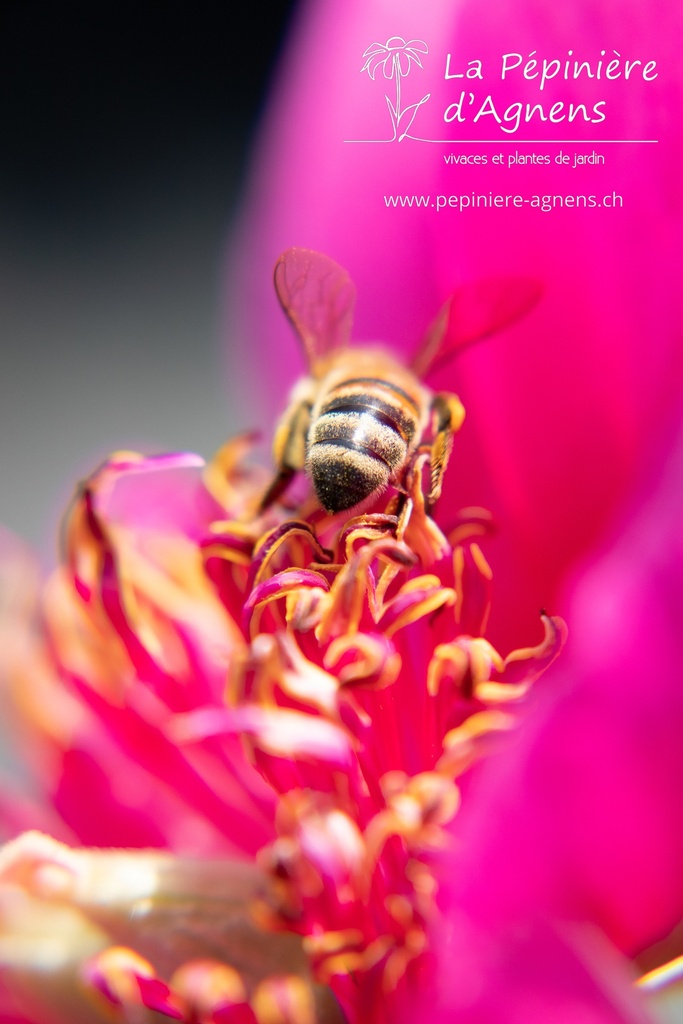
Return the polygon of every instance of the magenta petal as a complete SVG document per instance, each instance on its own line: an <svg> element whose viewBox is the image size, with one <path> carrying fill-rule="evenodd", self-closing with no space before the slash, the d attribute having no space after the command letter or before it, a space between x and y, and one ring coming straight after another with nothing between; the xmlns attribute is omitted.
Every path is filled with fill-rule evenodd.
<svg viewBox="0 0 683 1024"><path fill-rule="evenodd" d="M204 816L224 835L226 840L245 845L243 849L253 853L268 837L268 826L257 811L252 794L228 776L223 777L219 793L212 781L169 736L173 719L166 711L152 708L159 713L156 719L142 699L142 708L131 704L122 708L112 704L80 680L74 679L73 684L83 700L101 719L108 732L124 753L154 777L161 779L196 812ZM139 690L137 696L144 696L144 690Z"/></svg>
<svg viewBox="0 0 683 1024"><path fill-rule="evenodd" d="M140 998L143 1005L171 1019L178 1020L186 1019L184 1012L172 1002L171 991L165 983L158 979L138 976L137 981L140 992Z"/></svg>
<svg viewBox="0 0 683 1024"><path fill-rule="evenodd" d="M213 1009L212 1014L212 1024L257 1024L254 1012L248 1004L242 1004L240 1005L233 1005L219 1006Z"/></svg>
<svg viewBox="0 0 683 1024"><path fill-rule="evenodd" d="M452 935L444 934L441 954L447 967L441 980L438 999L441 1005L435 1013L433 1006L417 1016L418 1024L525 1024L646 1024L649 1020L639 994L631 990L634 975L595 934L562 933L537 922L527 922L525 926L500 930L491 935L470 928L456 917ZM482 969L483 963L491 966L487 974Z"/></svg>
<svg viewBox="0 0 683 1024"><path fill-rule="evenodd" d="M135 848L164 847L168 838L150 816L147 808L125 806L112 792L112 782L103 769L90 754L82 750L72 749L64 752L61 767L61 774L53 796L55 808L67 824L74 828L81 842L88 845L119 846Z"/></svg>
<svg viewBox="0 0 683 1024"><path fill-rule="evenodd" d="M466 346L497 332L513 324L534 308L542 296L543 286L541 279L518 277L501 277L478 280L456 289L447 305L448 318L445 338L441 345L438 359L430 366L430 370L435 370L441 365L446 365L455 353Z"/></svg>
<svg viewBox="0 0 683 1024"><path fill-rule="evenodd" d="M138 530L152 529L161 532L180 532L194 539L201 537L212 520L221 517L221 509L203 486L204 459L189 452L143 458L138 461L109 462L108 470L113 474L105 493L98 495L97 509L111 523Z"/></svg>
<svg viewBox="0 0 683 1024"><path fill-rule="evenodd" d="M351 741L344 730L323 717L312 717L296 711L281 708L269 709L253 706L246 706L236 709L201 709L183 716L177 716L173 723L172 734L180 743L191 743L210 736L228 736L235 733L253 736L258 747L276 756L302 759L343 768L349 766L351 759Z"/></svg>

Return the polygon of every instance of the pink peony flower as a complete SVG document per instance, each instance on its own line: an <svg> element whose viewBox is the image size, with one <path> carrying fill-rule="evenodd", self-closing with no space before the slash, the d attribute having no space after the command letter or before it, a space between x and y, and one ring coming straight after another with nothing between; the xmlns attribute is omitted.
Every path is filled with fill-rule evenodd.
<svg viewBox="0 0 683 1024"><path fill-rule="evenodd" d="M28 830L0 852L0 1007L35 1024L101 1019L113 1008L121 1019L148 1020L147 1011L192 1024L228 1021L394 1021L431 966L428 930L436 914L434 858L444 845L472 764L510 730L532 683L556 657L565 639L564 623L543 613L543 638L502 657L484 635L489 614L491 573L482 551L490 521L480 508L448 513L442 527L426 510L422 476L429 454L416 448L399 491L379 492L365 511L328 515L301 480L264 507L269 477L246 460L251 440L243 437L227 444L208 467L189 454L149 458L118 452L81 485L64 525L64 562L41 591L32 622L27 618L22 565L14 574L22 597L13 619L7 613L5 663L16 729L46 803L44 809L6 800L6 818L19 827L42 825L57 838ZM321 281L313 276L289 310L301 334L331 330L316 301ZM336 290L338 269L323 261L323 278ZM339 323L349 324L349 303L341 303ZM298 296L300 259L290 263Z"/></svg>
<svg viewBox="0 0 683 1024"><path fill-rule="evenodd" d="M667 426L680 410L680 264L678 15L671 6L653 17L641 4L574 3L559 16L540 5L497 3L484 24L475 4L391 5L345 5L308 6L267 131L238 255L242 314L238 333L249 348L270 344L266 359L234 375L271 409L262 368L295 378L288 340L263 271L292 242L323 249L348 265L360 286L357 337L412 345L454 284L516 274L543 283L545 297L529 318L461 357L458 384L473 425L459 440L436 522L427 515L414 477L412 518L405 530L385 503L340 529L298 494L258 516L258 501L269 481L244 459L245 441L229 444L206 471L185 456L163 463L117 455L85 485L68 520L66 562L41 597L38 631L26 631L23 570L18 611L5 645L24 742L51 810L6 799L5 817L15 828L39 824L68 845L127 846L130 850L77 849L31 834L6 847L1 864L5 1016L40 1023L152 1011L185 1020L327 1020L429 1019L495 1021L643 1020L629 962L680 921L680 704L678 662L680 467L653 484L643 469L665 462ZM447 165L423 142L453 95L436 53L495 62L509 48L561 53L580 45L658 59L658 80L615 86L608 111L614 138L660 138L650 149L613 146L607 166L581 168ZM476 217L386 205L385 196L507 190L512 180L523 192L617 191L626 200L620 210L482 211ZM511 712L563 639L559 620L544 618L546 637L534 648L514 649L540 602L569 611L574 641L514 744L480 769L474 762L510 730ZM392 66L410 131L374 147L342 140L387 138L386 77L359 71L376 39L423 41L430 52ZM604 535L635 479L647 480L633 502L632 525L568 598L567 579ZM457 508L490 505L500 523L496 602L487 628L490 573L479 546L488 518ZM515 95L534 103L538 88L522 79Z"/></svg>
<svg viewBox="0 0 683 1024"><path fill-rule="evenodd" d="M557 684L563 698L539 711L513 759L492 761L453 829L462 842L460 856L448 862L441 978L445 1019L532 1020L528 1005L543 992L539 1020L564 1012L567 1019L613 1019L640 1013L618 950L630 958L664 936L683 916L678 883L680 802L672 788L680 776L677 628L673 611L659 620L657 584L677 595L678 570L667 525L680 514L681 494L674 474L662 491L654 481L665 463L681 410L681 207L679 186L681 69L676 50L681 15L672 3L653 12L637 0L618 6L579 0L561 10L531 3L459 4L340 4L306 6L262 140L232 272L244 275L232 311L247 346L258 336L271 339L270 361L286 379L293 371L274 305L260 290L252 268L291 241L325 250L349 266L360 287L358 334L412 346L416 330L456 284L508 273L525 274L544 285L544 298L526 320L464 354L452 376L469 412L469 430L460 440L441 504L486 504L505 527L496 539L496 599L488 636L504 648L541 600L568 618L575 647ZM444 79L447 53L460 73L476 58L485 67L485 85L466 80L498 102L536 103L542 96L531 78L502 83L497 72L503 52L563 59L568 52L593 61L603 49L627 59L657 60L656 81L584 82L579 93L591 102L607 97L607 123L572 134L545 124L525 127L499 147L506 159L494 167L495 146L430 146L415 139L444 137L443 113L465 83ZM404 98L429 94L402 142L370 143L388 137L383 82L355 74L355 62L370 42L396 33L425 41L422 69L403 82ZM543 195L609 192L624 199L619 209L475 210L392 205L390 198L512 192ZM513 144L519 139L587 138L606 163L568 167L554 162L559 153L588 153L592 147ZM653 636L672 690L658 690L635 670L649 660L639 644ZM619 551L624 572L601 577L601 554L609 559L619 523L625 530ZM602 937L592 944L563 927L573 917ZM444 162L449 153L487 156L487 166ZM551 95L559 101L577 100L576 86L561 81ZM551 156L549 165L509 161L536 153ZM322 55L317 39L336 38L335 56ZM448 138L492 138L491 132L463 130ZM477 992L463 982L470 967L480 980ZM601 143L605 139L657 139L657 143ZM604 987L618 996L609 1009ZM514 986L526 999L513 1005Z"/></svg>

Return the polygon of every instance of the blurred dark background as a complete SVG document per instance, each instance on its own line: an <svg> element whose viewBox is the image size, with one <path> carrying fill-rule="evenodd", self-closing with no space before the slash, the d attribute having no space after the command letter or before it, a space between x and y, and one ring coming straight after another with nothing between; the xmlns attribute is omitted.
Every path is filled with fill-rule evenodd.
<svg viewBox="0 0 683 1024"><path fill-rule="evenodd" d="M244 425L246 409L227 408L223 370L227 366L223 290L224 253L247 167L249 148L294 4L239 5L241 27L225 28L230 5L139 5L6 2L0 8L0 523L35 543L44 556L52 554L54 527L76 481L112 449L195 450L208 457L230 431Z"/></svg>

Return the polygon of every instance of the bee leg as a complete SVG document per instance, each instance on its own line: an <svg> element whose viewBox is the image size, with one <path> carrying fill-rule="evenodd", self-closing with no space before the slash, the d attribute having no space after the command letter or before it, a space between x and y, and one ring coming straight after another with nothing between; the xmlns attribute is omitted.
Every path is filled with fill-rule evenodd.
<svg viewBox="0 0 683 1024"><path fill-rule="evenodd" d="M451 453L455 433L460 429L465 415L464 407L456 395L448 393L436 393L431 404L433 440L431 446L430 477L430 488L426 503L428 511L438 499L441 494L443 479Z"/></svg>
<svg viewBox="0 0 683 1024"><path fill-rule="evenodd" d="M310 421L311 402L306 400L295 404L287 411L276 428L273 445L273 456L278 469L277 473L267 490L259 505L259 513L263 512L275 502L286 489L294 474L303 468L306 455L306 442Z"/></svg>
<svg viewBox="0 0 683 1024"><path fill-rule="evenodd" d="M284 492L295 473L295 470L288 467L282 467L272 481L260 502L258 510L259 514L263 512L273 504Z"/></svg>
<svg viewBox="0 0 683 1024"><path fill-rule="evenodd" d="M399 502L396 512L397 518L396 539L402 541L412 514L413 506L413 501L406 493L399 496Z"/></svg>

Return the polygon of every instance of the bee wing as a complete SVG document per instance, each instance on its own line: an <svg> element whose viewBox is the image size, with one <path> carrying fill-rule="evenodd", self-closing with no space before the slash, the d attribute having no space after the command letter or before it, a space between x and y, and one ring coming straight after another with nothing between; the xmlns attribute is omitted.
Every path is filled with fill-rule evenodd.
<svg viewBox="0 0 683 1024"><path fill-rule="evenodd" d="M347 343L350 338L356 290L347 272L331 259L317 252L300 248L289 248L279 258L275 266L274 277L275 289L281 305L302 343L310 367L322 356Z"/></svg>
<svg viewBox="0 0 683 1024"><path fill-rule="evenodd" d="M539 280L523 277L496 277L480 280L458 288L446 302L429 328L412 365L413 371L422 378L439 368L469 345L515 322L534 307L542 294L543 286Z"/></svg>

